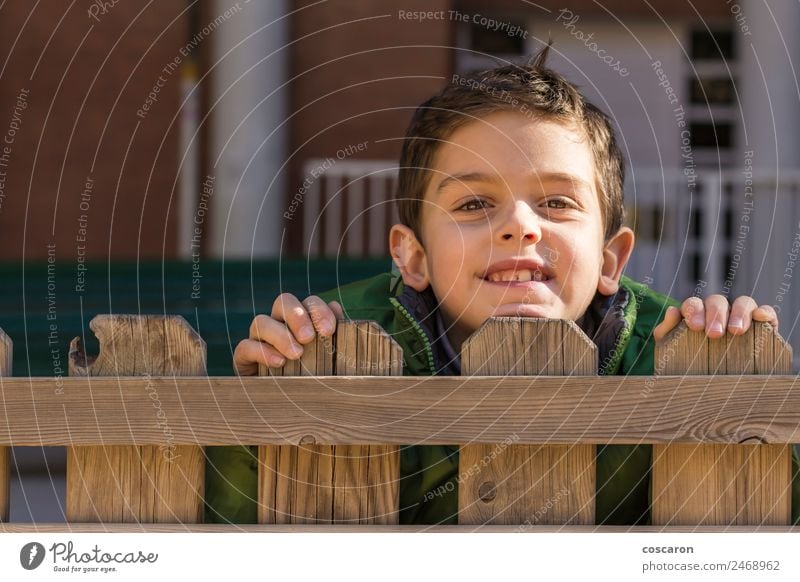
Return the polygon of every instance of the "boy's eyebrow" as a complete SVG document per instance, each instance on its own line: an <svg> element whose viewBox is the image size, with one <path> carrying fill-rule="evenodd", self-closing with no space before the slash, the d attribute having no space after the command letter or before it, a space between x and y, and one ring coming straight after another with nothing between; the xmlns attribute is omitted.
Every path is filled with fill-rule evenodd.
<svg viewBox="0 0 800 582"><path fill-rule="evenodd" d="M442 180L439 184L436 190L437 194L449 186L453 183L467 183L471 182L490 183L502 182L499 176L477 172L470 172L470 173L450 175Z"/></svg>
<svg viewBox="0 0 800 582"><path fill-rule="evenodd" d="M472 182L487 183L503 183L501 177L497 175L478 172L470 172L470 173L450 175L441 181L438 186L436 192L437 194L449 186L454 183L468 183ZM553 182L568 182L576 184L581 188L591 190L591 184L585 180L573 174L562 172L547 172L534 175L540 183Z"/></svg>
<svg viewBox="0 0 800 582"><path fill-rule="evenodd" d="M562 172L550 172L537 175L540 182L569 182L575 184L579 187L591 190L592 186L591 184L582 178L573 174Z"/></svg>

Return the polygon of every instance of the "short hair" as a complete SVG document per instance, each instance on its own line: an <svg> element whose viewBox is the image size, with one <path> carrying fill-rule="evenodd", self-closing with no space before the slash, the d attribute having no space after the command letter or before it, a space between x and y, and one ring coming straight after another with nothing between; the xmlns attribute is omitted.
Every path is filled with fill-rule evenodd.
<svg viewBox="0 0 800 582"><path fill-rule="evenodd" d="M407 129L401 150L396 198L401 222L413 230L421 241L421 213L423 196L431 176L430 168L437 149L456 129L479 117L502 111L519 111L523 103L536 117L575 124L585 132L592 152L599 181L599 199L607 240L618 231L624 220L623 186L624 182L624 158L618 146L611 121L602 111L581 95L576 86L544 65L550 49L549 43L526 65L509 65L456 77L443 90L420 105L416 110Z"/></svg>

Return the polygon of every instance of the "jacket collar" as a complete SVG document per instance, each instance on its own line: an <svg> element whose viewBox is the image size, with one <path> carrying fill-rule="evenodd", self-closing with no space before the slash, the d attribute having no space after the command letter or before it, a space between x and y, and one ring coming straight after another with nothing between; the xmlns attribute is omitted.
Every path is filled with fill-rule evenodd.
<svg viewBox="0 0 800 582"><path fill-rule="evenodd" d="M631 301L631 291L621 284L619 290L614 296L605 296L597 293L586 312L576 323L598 347L599 374L614 374L618 368L626 344L630 336L635 318L636 301ZM426 345L431 371L434 375L460 375L460 358L446 335L446 329L438 306L438 302L430 286L421 292L400 284L394 288L403 290L394 299L393 303L407 313L416 324L415 328Z"/></svg>
<svg viewBox="0 0 800 582"><path fill-rule="evenodd" d="M412 288L406 286L397 300L416 321L424 334L424 339L431 348L435 375L460 375L460 357L453 347L446 334L446 329L438 305L438 301L430 286L422 292L418 292Z"/></svg>

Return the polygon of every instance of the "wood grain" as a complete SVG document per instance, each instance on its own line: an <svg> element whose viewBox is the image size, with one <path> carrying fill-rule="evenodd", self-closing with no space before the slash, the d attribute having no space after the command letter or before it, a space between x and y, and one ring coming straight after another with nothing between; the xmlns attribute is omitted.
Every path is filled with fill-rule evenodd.
<svg viewBox="0 0 800 582"><path fill-rule="evenodd" d="M317 444L317 430L301 436L297 445L259 446L259 523L279 524L328 523L392 524L398 522L399 482L399 451L397 445L377 444L368 445L343 444L325 445ZM312 376L348 375L375 376L402 375L402 351L398 344L372 321L339 321L333 338L318 337L305 347L300 360L290 361L282 368L261 368L260 374L275 378L289 375ZM321 389L328 388L324 379L318 378ZM342 391L346 393L349 388L342 386ZM335 400L336 390L330 390Z"/></svg>
<svg viewBox="0 0 800 582"><path fill-rule="evenodd" d="M156 391L170 424L174 444L229 445L296 444L309 435L319 444L498 444L511 434L519 436L518 444L595 444L740 443L755 440L775 444L800 442L800 384L796 375L756 375L731 378L726 376L460 377L202 377L36 378L11 378L4 380L0 416L0 445L39 446L90 445L164 445L165 433L153 420L153 404L146 389ZM52 395L60 384L64 392L55 400Z"/></svg>
<svg viewBox="0 0 800 582"><path fill-rule="evenodd" d="M9 446L0 446L0 523L8 521L9 516L11 459L10 450ZM12 365L13 345L12 341L2 329L0 329L0 382L5 383L5 379L11 376L12 372ZM4 392L5 388L0 391Z"/></svg>
<svg viewBox="0 0 800 582"><path fill-rule="evenodd" d="M744 444L672 444L653 446L652 519L654 524L683 525L789 525L791 516L791 444L762 444L767 441L755 434L737 441ZM716 340L710 340L701 332L692 332L682 322L657 348L656 359L664 364L656 371L668 374L704 374L727 375L730 383L729 399L738 399L738 388L747 374L791 373L791 349L769 325L755 322L749 331L739 336L728 335ZM698 398L693 407L703 406L703 401ZM770 422L770 418L764 416L764 423ZM694 410L687 410L688 417Z"/></svg>
<svg viewBox="0 0 800 582"><path fill-rule="evenodd" d="M158 432L157 446L69 446L67 452L67 520L73 522L123 523L127 522L178 523L197 523L202 520L205 458L202 448L195 445L177 445L172 438L172 419L164 407L159 390L150 380L150 375L176 376L204 374L206 369L205 343L181 316L98 315L89 324L98 339L101 348L96 358L89 358L83 351L78 337L71 343L69 364L71 376L100 377L147 376L141 394L147 403L143 412L149 425ZM94 395L83 401L86 416L100 418L104 412L97 407ZM127 420L120 419L120 430L129 427ZM123 406L121 413L127 417L127 411Z"/></svg>
<svg viewBox="0 0 800 582"><path fill-rule="evenodd" d="M800 526L596 526L552 525L521 526L507 525L401 525L283 524L148 524L30 523L0 523L0 533L212 533L401 533L410 534L429 533L440 534L503 533L539 534L544 533L673 533L789 533L800 534ZM765 537L764 542L770 541ZM438 540L432 539L433 544Z"/></svg>
<svg viewBox="0 0 800 582"><path fill-rule="evenodd" d="M459 464L459 523L472 525L485 524L582 524L594 524L595 466L595 446L590 444L550 445L518 445L519 434L509 433L501 443L492 445L476 444L461 446ZM572 321L523 318L492 318L471 336L462 347L462 375L540 376L589 375L597 372L597 348ZM495 394L488 392L481 399L492 400ZM538 419L532 415L530 423L537 423Z"/></svg>

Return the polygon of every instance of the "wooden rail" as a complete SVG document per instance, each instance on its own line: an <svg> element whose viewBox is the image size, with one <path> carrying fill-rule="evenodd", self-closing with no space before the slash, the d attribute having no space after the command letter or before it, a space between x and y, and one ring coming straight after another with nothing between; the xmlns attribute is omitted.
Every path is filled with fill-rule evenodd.
<svg viewBox="0 0 800 582"><path fill-rule="evenodd" d="M117 316L93 321L101 345L98 359L89 358L73 343L70 378L10 378L10 341L0 341L2 396L0 411L0 518L7 522L8 446L67 446L71 454L68 489L69 522L103 522L96 527L122 528L121 523L175 523L192 531L217 531L198 524L203 490L202 446L247 444L260 446L259 527L335 527L339 524L383 524L397 528L400 445L460 444L459 522L466 528L529 524L536 509L556 491L568 487L571 498L532 523L542 526L594 529L594 444L653 444L653 520L660 525L723 527L789 524L790 443L800 442L800 387L789 371L790 349L769 326L758 324L747 336L710 341L681 326L657 350L655 376L597 377L597 350L572 322L501 318L490 321L464 344L461 377L404 377L398 346L371 322L341 322L334 339L306 346L304 358L264 377L203 377L204 345L185 321L172 318ZM183 455L188 465L174 465L164 452ZM9 524L4 531L26 531L25 526Z"/></svg>
<svg viewBox="0 0 800 582"><path fill-rule="evenodd" d="M2 383L4 404L0 408L0 445L41 446L94 445L178 445L299 444L304 437L312 434L318 444L406 444L499 443L514 433L518 444L570 444L752 443L754 439L773 444L800 442L800 384L795 376L752 376L731 378L718 376L596 377L426 377L293 377L275 378L195 377L63 378L5 378ZM157 393L169 430L158 424L157 410L148 393Z"/></svg>

